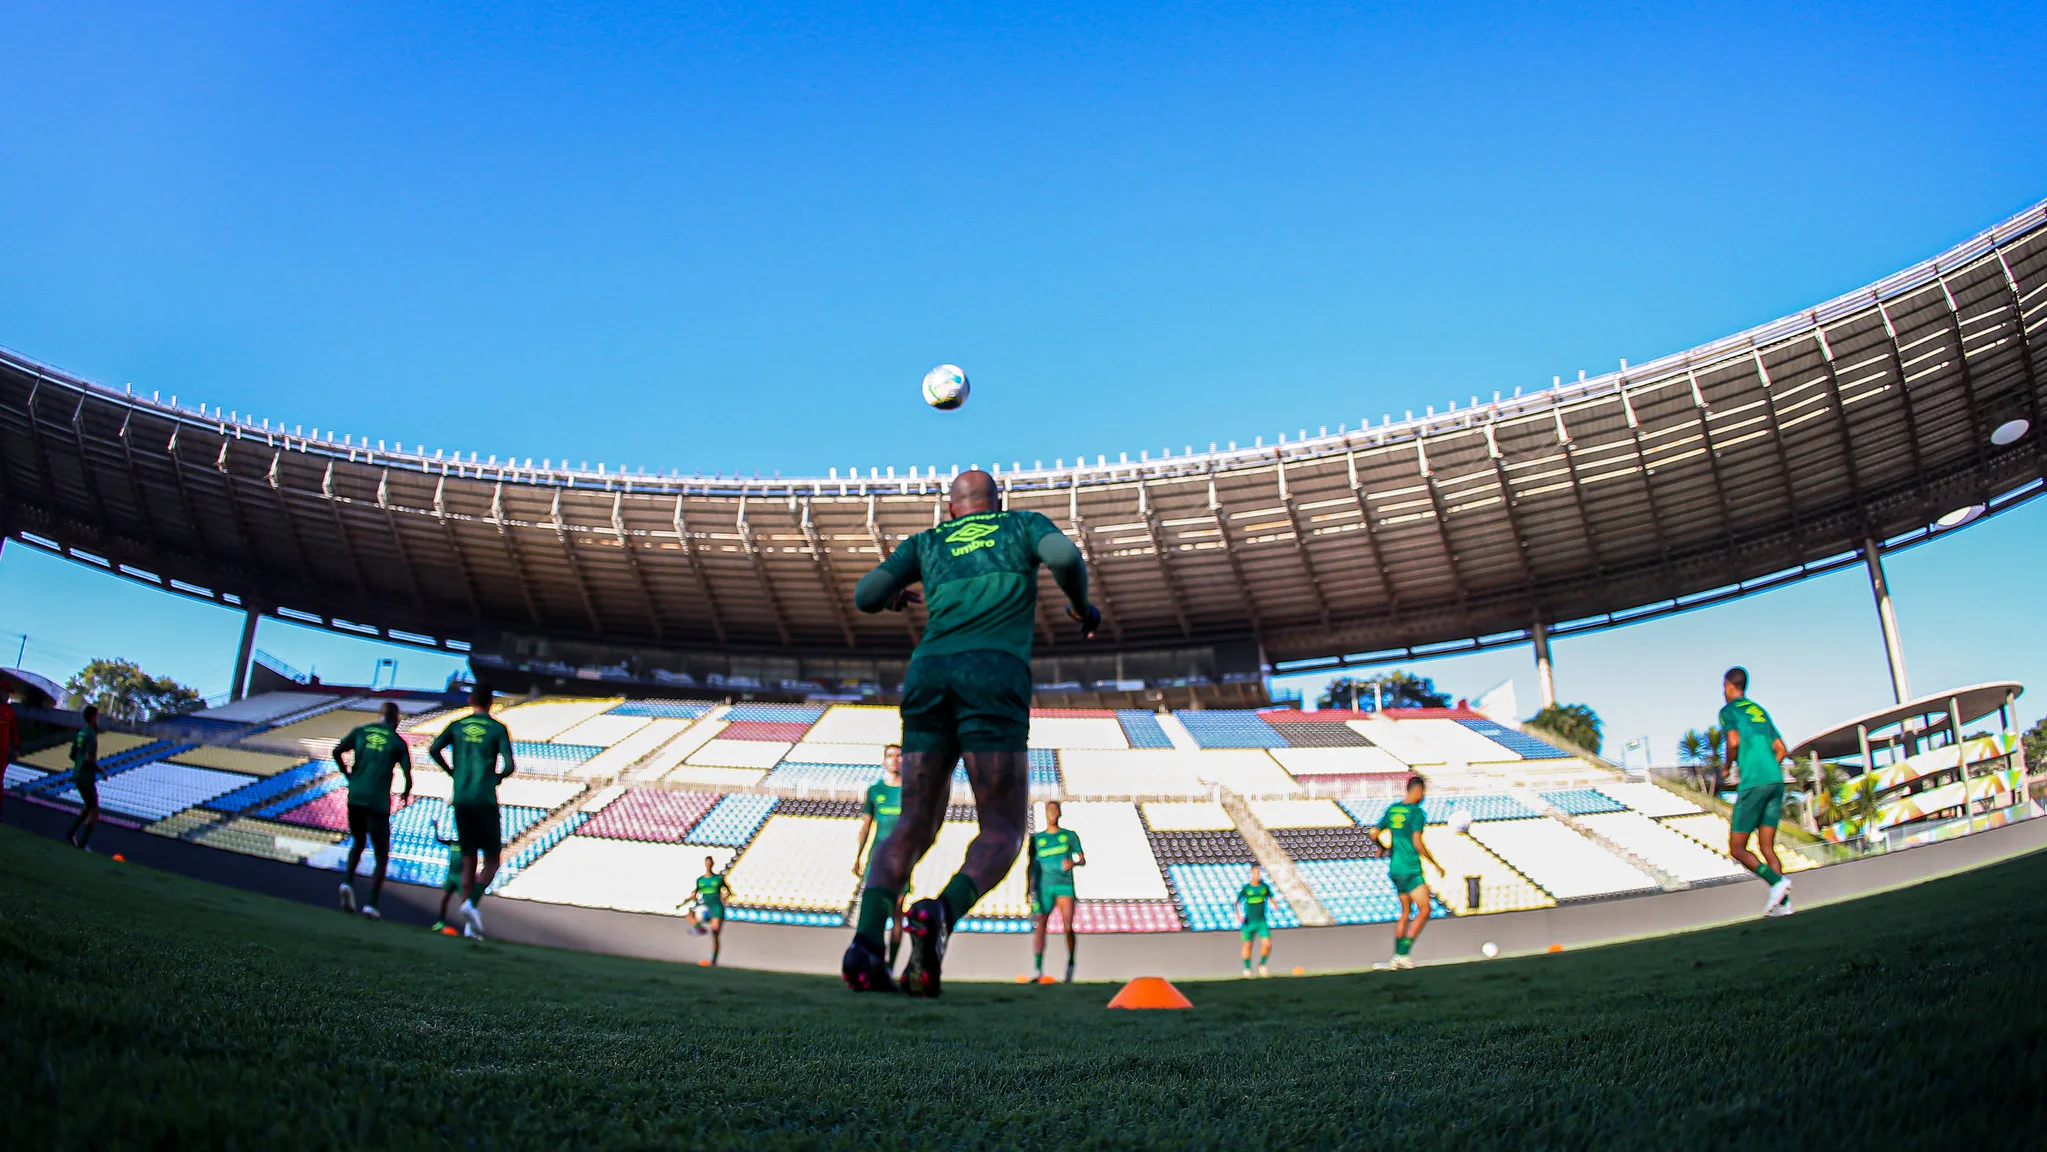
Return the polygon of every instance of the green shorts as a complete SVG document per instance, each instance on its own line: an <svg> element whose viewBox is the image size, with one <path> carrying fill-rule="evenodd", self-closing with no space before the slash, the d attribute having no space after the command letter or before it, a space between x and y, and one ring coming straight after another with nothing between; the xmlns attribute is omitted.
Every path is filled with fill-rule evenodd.
<svg viewBox="0 0 2047 1152"><path fill-rule="evenodd" d="M1072 900L1077 899L1073 885L1068 883L1041 886L1037 894L1035 908L1039 915L1049 915L1056 907L1056 901L1062 897Z"/></svg>
<svg viewBox="0 0 2047 1152"><path fill-rule="evenodd" d="M1242 925L1241 936L1243 940L1250 941L1255 937L1259 938L1270 939L1271 931L1268 921L1262 920L1248 920Z"/></svg>
<svg viewBox="0 0 2047 1152"><path fill-rule="evenodd" d="M1029 663L1009 653L990 650L914 658L908 666L900 709L903 750L919 752L1025 752L1028 746L1029 712L1033 688Z"/></svg>
<svg viewBox="0 0 2047 1152"><path fill-rule="evenodd" d="M1426 885L1426 880L1421 870L1390 869L1389 876L1397 894L1406 895Z"/></svg>
<svg viewBox="0 0 2047 1152"><path fill-rule="evenodd" d="M725 911L721 903L706 903L699 906L698 916L699 922L721 921L725 920Z"/></svg>
<svg viewBox="0 0 2047 1152"><path fill-rule="evenodd" d="M1783 803L1783 789L1781 785L1773 784L1749 789L1738 790L1730 823L1733 833L1746 836L1761 827L1776 827L1781 819Z"/></svg>
<svg viewBox="0 0 2047 1152"><path fill-rule="evenodd" d="M447 874L444 880L443 890L449 892L459 891L462 885L463 855L459 848L451 847L447 863Z"/></svg>

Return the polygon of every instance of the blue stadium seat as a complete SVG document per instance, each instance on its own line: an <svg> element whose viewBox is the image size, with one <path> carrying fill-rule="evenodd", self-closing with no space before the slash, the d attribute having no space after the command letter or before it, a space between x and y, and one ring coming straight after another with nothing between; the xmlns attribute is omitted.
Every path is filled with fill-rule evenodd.
<svg viewBox="0 0 2047 1152"><path fill-rule="evenodd" d="M1459 718L1458 723L1526 759L1569 759L1572 754L1539 739L1489 720Z"/></svg>
<svg viewBox="0 0 2047 1152"><path fill-rule="evenodd" d="M1173 864L1167 866L1167 872L1190 929L1197 931L1217 931L1237 928L1240 922L1236 896L1248 878L1250 864L1218 863L1214 864ZM1268 914L1268 923L1274 928L1290 928L1299 926L1298 915L1275 888Z"/></svg>
<svg viewBox="0 0 2047 1152"><path fill-rule="evenodd" d="M776 797L754 794L732 794L721 801L691 830L687 843L741 847L748 844L775 804Z"/></svg>
<svg viewBox="0 0 2047 1152"><path fill-rule="evenodd" d="M1453 811L1461 808L1470 813L1474 821L1523 819L1541 815L1512 796L1492 794L1430 796L1424 800L1424 809L1429 824L1446 824ZM1338 802L1361 824L1368 827L1376 825L1388 807L1396 801L1390 797L1364 800L1347 800Z"/></svg>
<svg viewBox="0 0 2047 1152"><path fill-rule="evenodd" d="M1625 811L1627 807L1593 789L1586 788L1543 792L1539 793L1544 800L1571 815L1586 815Z"/></svg>
<svg viewBox="0 0 2047 1152"><path fill-rule="evenodd" d="M710 710L710 705L704 704L649 701L630 701L612 708L605 714L632 717L678 719L693 719Z"/></svg>
<svg viewBox="0 0 2047 1152"><path fill-rule="evenodd" d="M790 723L813 723L821 717L825 709L820 706L785 704L741 704L731 706L722 718L728 722L755 721Z"/></svg>
<svg viewBox="0 0 2047 1152"><path fill-rule="evenodd" d="M1172 743L1160 725L1154 712L1136 709L1117 710L1117 717L1131 748L1172 748Z"/></svg>
<svg viewBox="0 0 2047 1152"><path fill-rule="evenodd" d="M1389 922L1399 918L1399 900L1389 876L1389 863L1384 859L1298 861L1294 867L1335 922L1345 924ZM1447 910L1432 897L1432 916L1447 915Z"/></svg>
<svg viewBox="0 0 2047 1152"><path fill-rule="evenodd" d="M1175 715L1201 748L1284 748L1289 746L1287 740L1277 732L1255 711L1177 711Z"/></svg>

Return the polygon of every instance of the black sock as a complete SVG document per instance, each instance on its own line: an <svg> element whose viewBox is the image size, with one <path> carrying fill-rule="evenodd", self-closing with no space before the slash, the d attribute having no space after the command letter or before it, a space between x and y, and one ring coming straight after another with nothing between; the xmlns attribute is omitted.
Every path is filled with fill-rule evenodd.
<svg viewBox="0 0 2047 1152"><path fill-rule="evenodd" d="M81 849L85 849L92 833L97 828L97 821L85 826L76 841L76 846Z"/></svg>

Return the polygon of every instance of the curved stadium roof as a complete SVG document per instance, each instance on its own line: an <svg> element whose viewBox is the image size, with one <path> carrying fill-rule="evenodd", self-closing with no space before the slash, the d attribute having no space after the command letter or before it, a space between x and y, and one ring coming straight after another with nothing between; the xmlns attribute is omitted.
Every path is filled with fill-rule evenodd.
<svg viewBox="0 0 2047 1152"><path fill-rule="evenodd" d="M1083 544L1113 648L1140 649L1253 641L1281 668L1520 641L1538 619L1562 633L1694 606L1856 562L1867 537L1898 545L1929 537L1942 514L1979 503L1993 512L2038 493L2043 473L2042 382L2047 372L2047 201L1928 261L1809 310L1677 355L1562 387L1413 420L1266 447L1001 473L1011 506L1044 511ZM552 469L385 445L350 444L109 390L12 353L0 353L0 529L172 589L362 633L462 649L469 638L498 632L691 649L901 658L920 621L854 612L851 587L882 553L940 516L943 477L722 480ZM2011 445L1993 444L1992 430L2017 417L2034 430ZM1040 645L1068 645L1068 633L1049 625Z"/></svg>

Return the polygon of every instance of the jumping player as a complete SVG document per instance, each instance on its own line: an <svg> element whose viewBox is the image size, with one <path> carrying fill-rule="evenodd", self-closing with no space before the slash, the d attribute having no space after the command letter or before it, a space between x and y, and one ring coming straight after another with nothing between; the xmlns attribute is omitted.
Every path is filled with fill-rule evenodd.
<svg viewBox="0 0 2047 1152"><path fill-rule="evenodd" d="M376 854L369 901L361 904L361 914L370 920L381 919L377 907L386 873L391 842L391 786L394 767L404 774L404 799L409 801L414 785L408 745L397 731L399 711L396 703L388 701L381 706L379 723L359 726L346 734L333 750L334 763L348 782L347 813L351 842L347 858L346 879L340 886L339 899L342 912L355 912L359 903L355 885L356 870L367 840ZM353 769L343 755L353 755Z"/></svg>
<svg viewBox="0 0 2047 1152"><path fill-rule="evenodd" d="M860 846L853 867L854 875L864 877L871 866L875 852L894 830L901 811L901 747L891 743L883 749L883 778L870 785L864 799L861 825L857 839ZM890 971L894 969L903 933L903 922L901 896L890 914L887 958ZM870 830L874 833L871 844L867 836Z"/></svg>
<svg viewBox="0 0 2047 1152"><path fill-rule="evenodd" d="M67 833L67 841L77 848L88 851L87 843L100 818L96 781L106 775L101 769L97 758L99 709L93 704L87 704L81 712L82 726L74 736L70 750L74 786L80 795L82 809Z"/></svg>
<svg viewBox="0 0 2047 1152"><path fill-rule="evenodd" d="M1241 925L1243 976L1247 978L1252 975L1253 939L1258 939L1260 946L1258 976L1269 976L1268 966L1271 947L1271 931L1267 916L1273 889L1262 881L1261 867L1253 862L1250 870L1249 881L1239 891L1236 902L1243 908Z"/></svg>
<svg viewBox="0 0 2047 1152"><path fill-rule="evenodd" d="M922 600L929 611L924 633L908 665L900 710L903 730L902 812L895 832L876 849L861 897L857 928L842 962L843 979L854 991L895 990L883 933L916 864L932 843L944 818L953 767L963 754L978 813L979 832L939 898L916 901L905 918L910 945L900 988L912 996L939 996L943 955L952 928L1012 867L1028 826L1028 731L1038 566L1049 568L1085 638L1097 631L1102 616L1088 601L1085 563L1078 549L1041 513L1004 511L994 477L971 469L951 482L947 520L902 542L855 590L855 604L863 613L898 610Z"/></svg>
<svg viewBox="0 0 2047 1152"><path fill-rule="evenodd" d="M1747 697L1748 673L1739 666L1727 670L1723 682L1724 705L1717 720L1726 737L1725 763L1737 766L1739 778L1730 827L1729 854L1740 864L1754 872L1770 885L1764 913L1767 917L1789 915L1794 911L1789 898L1791 883L1783 874L1775 840L1783 802L1782 762L1789 753L1767 711ZM1751 833L1758 837L1761 859L1748 849Z"/></svg>
<svg viewBox="0 0 2047 1152"><path fill-rule="evenodd" d="M464 922L464 935L481 938L485 931L478 905L498 871L502 849L502 834L496 787L515 772L512 741L506 726L489 715L493 695L488 687L478 684L470 693L471 714L446 726L428 748L434 762L453 777L451 801L462 859L463 899L457 914ZM442 752L453 746L454 760L452 768ZM501 773L496 770L501 759L504 767Z"/></svg>
<svg viewBox="0 0 2047 1152"><path fill-rule="evenodd" d="M1045 803L1046 829L1031 835L1028 881L1034 918L1033 938L1035 978L1039 983L1047 983L1043 970L1046 936L1050 916L1055 910L1062 914L1068 952L1064 982L1073 982L1077 954L1076 899L1073 870L1085 864L1085 855L1078 834L1060 826L1061 806L1056 800Z"/></svg>
<svg viewBox="0 0 2047 1152"><path fill-rule="evenodd" d="M710 964L717 965L721 948L722 927L725 920L724 898L731 890L724 877L717 872L714 857L706 856L704 860L704 874L695 881L695 907L686 915L693 934L701 935L708 931L714 941Z"/></svg>
<svg viewBox="0 0 2047 1152"><path fill-rule="evenodd" d="M1411 950L1431 915L1431 895L1422 867L1424 861L1442 875L1444 871L1424 842L1426 780L1418 774L1407 780L1403 802L1390 805L1376 826L1388 833L1390 854L1389 876L1399 897L1400 913L1396 923L1394 955L1389 962L1374 966L1396 969L1412 969Z"/></svg>

